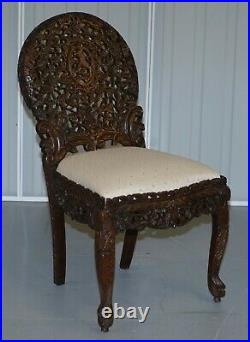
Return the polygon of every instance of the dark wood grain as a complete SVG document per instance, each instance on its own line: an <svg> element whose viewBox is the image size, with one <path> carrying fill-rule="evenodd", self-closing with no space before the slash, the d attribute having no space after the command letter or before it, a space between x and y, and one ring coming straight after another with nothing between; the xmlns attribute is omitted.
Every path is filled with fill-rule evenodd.
<svg viewBox="0 0 250 342"><path fill-rule="evenodd" d="M136 230L129 229L125 231L124 241L122 253L120 264L120 268L123 269L128 269L130 266L132 260L135 247L138 233L138 231Z"/></svg>
<svg viewBox="0 0 250 342"><path fill-rule="evenodd" d="M198 183L168 192L134 194L107 199L60 175L56 170L59 163L68 153L75 153L80 145L86 152L106 147L108 143L129 146L145 147L143 117L143 109L137 105L138 91L138 77L133 57L126 43L117 31L107 23L92 15L77 12L64 14L48 19L33 30L26 40L21 50L18 65L18 77L24 99L36 119L36 130L39 136L50 207L53 243L54 282L59 285L65 282L66 256L64 218L64 212L80 222L87 223L95 232L95 249L97 274L99 285L101 302L98 308L98 321L103 331L108 331L114 319L103 319L101 311L104 306L112 307L112 296L114 277L115 253L115 236L118 230L126 230L125 240L121 263L122 268L130 267L138 231L147 227L160 228L175 228L183 225L195 217L203 214L212 215L213 226L208 269L208 287L216 302L225 295L225 286L219 278L219 270L226 246L228 233L228 209L227 202L230 198L230 191L223 176L219 178Z"/></svg>

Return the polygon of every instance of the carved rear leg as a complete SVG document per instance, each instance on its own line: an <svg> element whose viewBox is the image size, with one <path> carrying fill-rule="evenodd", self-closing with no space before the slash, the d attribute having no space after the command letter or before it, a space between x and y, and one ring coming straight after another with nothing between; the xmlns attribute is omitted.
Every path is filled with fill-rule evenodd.
<svg viewBox="0 0 250 342"><path fill-rule="evenodd" d="M209 290L213 296L215 302L218 302L222 299L220 298L225 296L225 285L221 280L219 276L219 271L226 247L227 242L228 238L229 226L229 221L228 204L226 203L219 207L215 211L212 216L212 234L210 250L209 258L208 273L208 286Z"/></svg>
<svg viewBox="0 0 250 342"><path fill-rule="evenodd" d="M57 285L61 285L65 283L66 263L66 254L65 231L65 222L63 209L58 206L55 197L53 190L53 171L49 168L44 159L43 162L44 170L46 182L49 201L50 214L51 220L52 233L53 253L53 263L54 283Z"/></svg>
<svg viewBox="0 0 250 342"><path fill-rule="evenodd" d="M120 268L123 269L128 269L130 266L132 260L135 247L138 233L138 231L134 230L126 230L125 234L124 239L123 249L120 264Z"/></svg>
<svg viewBox="0 0 250 342"><path fill-rule="evenodd" d="M50 211L52 231L53 253L53 263L54 283L57 285L61 285L65 283L66 263L66 254L65 231L65 226L64 213L62 209L53 203L50 203Z"/></svg>
<svg viewBox="0 0 250 342"><path fill-rule="evenodd" d="M113 317L112 296L114 279L115 257L115 231L110 219L105 215L103 215L103 222L101 231L96 231L95 236L95 247L96 267L100 293L100 298L101 302L98 308L98 322L100 326L102 331L107 332L109 329L113 322ZM107 318L103 316L103 310L106 306L112 310L112 316Z"/></svg>

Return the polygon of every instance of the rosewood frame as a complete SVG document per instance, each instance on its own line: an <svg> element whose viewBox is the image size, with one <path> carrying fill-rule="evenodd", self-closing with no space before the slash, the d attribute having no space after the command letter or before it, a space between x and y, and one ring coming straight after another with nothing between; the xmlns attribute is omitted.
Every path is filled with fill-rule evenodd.
<svg viewBox="0 0 250 342"><path fill-rule="evenodd" d="M25 100L37 120L36 130L40 137L44 171L49 200L53 241L54 284L60 285L65 283L66 258L64 213L83 223L87 223L95 232L95 252L97 276L100 290L100 304L98 308L98 322L102 331L107 331L112 324L113 317L106 319L101 315L102 308L107 306L112 308L112 295L114 279L115 255L115 236L120 229L125 231L124 243L120 267L124 269L129 268L132 259L138 232L147 226L155 228L175 228L202 214L212 215L212 234L208 270L208 287L215 301L219 301L225 294L225 286L219 277L220 266L227 243L229 223L228 206L230 191L224 177L202 182L168 192L137 194L106 199L64 177L56 171L57 165L68 152L76 152L76 147L80 145L87 151L105 147L106 140L120 145L145 147L143 134L142 109L136 105L138 93L138 85L137 74L132 55L123 39L111 26L96 17L82 13L67 13L52 18L39 25L30 35L25 42L19 58L18 72L20 85ZM112 63L106 57L109 46L100 51L100 47L107 41L115 48L110 53ZM50 72L53 79L45 75ZM116 64L121 68L114 71ZM59 48L55 55L55 46ZM91 106L87 103L92 99Z"/></svg>

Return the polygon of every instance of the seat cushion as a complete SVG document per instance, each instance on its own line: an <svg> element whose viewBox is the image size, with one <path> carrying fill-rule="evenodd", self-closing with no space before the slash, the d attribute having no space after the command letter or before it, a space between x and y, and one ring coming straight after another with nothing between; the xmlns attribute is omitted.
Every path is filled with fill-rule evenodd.
<svg viewBox="0 0 250 342"><path fill-rule="evenodd" d="M210 168L198 162L182 157L161 152L149 149L134 147L117 147L88 152L78 153L67 156L59 163L57 170L60 174L94 192L105 198L112 198L120 196L141 193L168 191L177 189L205 180L209 180L220 177L218 173Z"/></svg>

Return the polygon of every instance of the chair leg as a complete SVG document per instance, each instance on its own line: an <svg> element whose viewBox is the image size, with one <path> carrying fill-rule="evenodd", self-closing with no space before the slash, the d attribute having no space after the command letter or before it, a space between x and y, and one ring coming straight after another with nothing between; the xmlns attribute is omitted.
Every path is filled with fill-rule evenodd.
<svg viewBox="0 0 250 342"><path fill-rule="evenodd" d="M209 290L213 296L215 302L218 302L222 299L220 298L225 296L225 285L221 280L219 276L219 271L226 247L228 238L229 226L229 218L228 205L227 203L222 206L218 207L216 211L212 216L212 233L210 249L208 271L208 286Z"/></svg>
<svg viewBox="0 0 250 342"><path fill-rule="evenodd" d="M138 232L137 230L126 230L125 234L124 239L123 249L120 264L120 268L123 269L128 269L130 266L132 260L135 247L137 238Z"/></svg>
<svg viewBox="0 0 250 342"><path fill-rule="evenodd" d="M65 232L65 226L64 213L62 209L55 204L50 202L50 211L52 231L53 255L53 263L54 283L57 285L61 285L65 283L66 263L66 255Z"/></svg>
<svg viewBox="0 0 250 342"><path fill-rule="evenodd" d="M102 229L95 232L95 249L96 267L100 293L100 300L101 302L98 308L97 315L98 313L98 323L102 331L107 332L109 329L113 322L113 313L112 298L114 278L115 260L115 231L110 220L109 219L105 220L104 218ZM111 316L106 318L102 309L107 308L111 309Z"/></svg>
<svg viewBox="0 0 250 342"><path fill-rule="evenodd" d="M66 263L66 254L65 231L65 222L63 209L58 206L55 199L54 195L53 186L53 170L49 168L47 164L45 159L43 159L43 167L46 181L50 212L52 233L53 258L53 265L54 283L57 285L61 285L65 283Z"/></svg>

